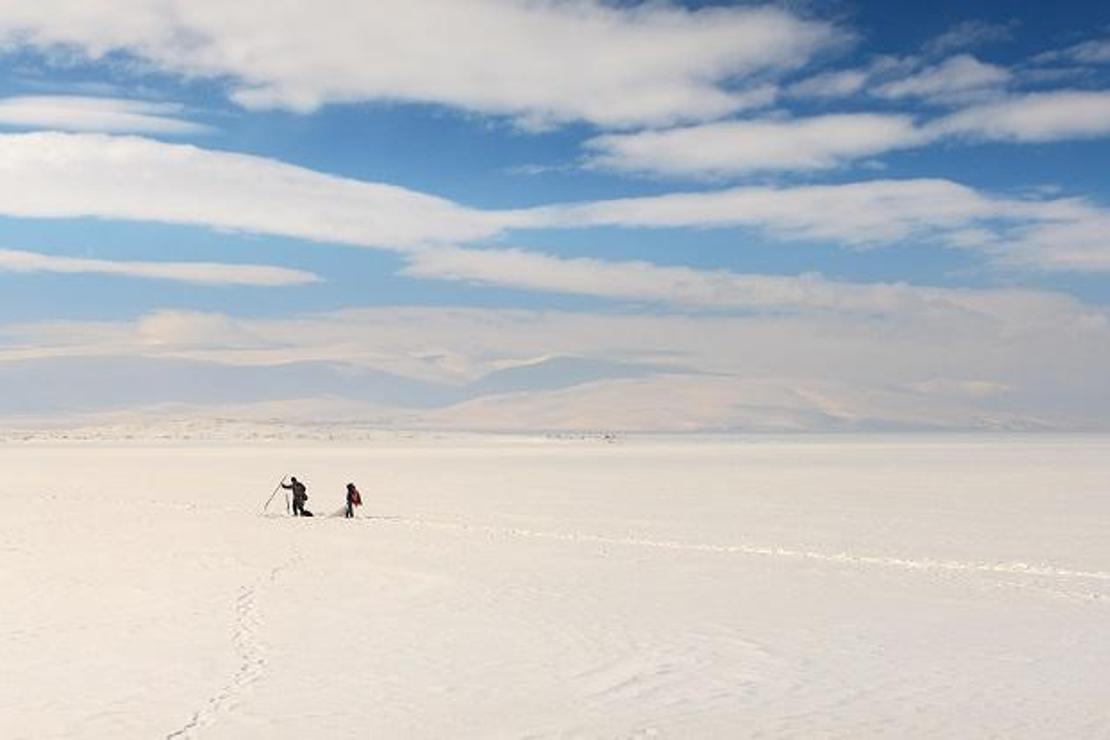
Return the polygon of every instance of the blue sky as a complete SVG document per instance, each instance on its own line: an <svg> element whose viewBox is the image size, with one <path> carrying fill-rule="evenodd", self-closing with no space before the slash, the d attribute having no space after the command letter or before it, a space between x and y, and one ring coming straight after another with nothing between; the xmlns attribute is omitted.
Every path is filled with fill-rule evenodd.
<svg viewBox="0 0 1110 740"><path fill-rule="evenodd" d="M533 389L482 384L483 395L414 416L404 404L367 407L306 375L303 388L281 402L319 402L404 423L512 427L540 414L538 425L685 429L1100 428L1106 408L1081 400L1105 392L1110 270L1110 9L1093 2L906 5L874 2L824 4L527 2L290 3L280 16L261 3L127 2L0 4L0 361L8 370L109 356L140 368L154 360L252 370L261 380L294 362L394 374L457 388L514 367L536 368ZM230 394L177 394L164 382L162 402L209 409ZM643 401L662 395L676 405L645 415ZM646 373L644 357L681 358ZM575 383L555 381L571 357ZM119 407L90 395L87 411ZM319 326L344 328L324 342Z"/></svg>

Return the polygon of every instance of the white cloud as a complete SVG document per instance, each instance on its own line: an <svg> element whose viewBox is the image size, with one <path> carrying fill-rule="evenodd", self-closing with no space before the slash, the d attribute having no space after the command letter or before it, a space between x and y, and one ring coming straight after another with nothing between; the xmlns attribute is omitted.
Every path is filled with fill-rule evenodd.
<svg viewBox="0 0 1110 740"><path fill-rule="evenodd" d="M694 192L550 206L525 212L535 226L620 226L633 228L722 227L742 226L763 228L778 238L834 241L855 246L877 245L963 228L978 221L1002 217L1036 218L1044 204L994 199L962 184L940 179L875 180L836 185L816 185L785 187L739 187L709 192Z"/></svg>
<svg viewBox="0 0 1110 740"><path fill-rule="evenodd" d="M830 280L816 274L783 276L736 273L724 270L703 270L682 266L664 266L638 261L615 262L590 258L569 259L523 250L471 250L456 248L438 248L411 253L405 274L425 278L454 280L534 290L668 304L683 307L737 310L879 314L905 314L917 311L947 310L955 313L988 310L993 301L1022 294L1018 291L973 291L915 286L899 283L853 283Z"/></svg>
<svg viewBox="0 0 1110 740"><path fill-rule="evenodd" d="M1110 39L1102 39L1100 40L1092 40L1081 43L1069 49L1068 53L1071 58L1078 62L1086 64L1105 64L1110 63Z"/></svg>
<svg viewBox="0 0 1110 740"><path fill-rule="evenodd" d="M1063 61L1069 61L1081 64L1097 65L1110 63L1110 38L1105 39L1092 39L1074 45L1065 49L1046 52L1038 55L1034 58L1034 62L1041 63L1047 63Z"/></svg>
<svg viewBox="0 0 1110 740"><path fill-rule="evenodd" d="M649 172L670 175L723 175L765 170L810 170L830 168L858 158L921 144L924 139L909 116L878 114L842 114L783 120L757 120L722 122L667 130L605 135L589 140L585 146L593 152L590 161L593 166L616 170Z"/></svg>
<svg viewBox="0 0 1110 740"><path fill-rule="evenodd" d="M963 136L982 139L1021 142L1042 142L1105 136L1110 134L1110 92L1098 91L1089 92L1070 90L1030 94L999 101L972 106L935 121L929 125L931 133L938 136Z"/></svg>
<svg viewBox="0 0 1110 740"><path fill-rule="evenodd" d="M184 224L403 251L438 245L457 245L526 230L615 226L632 228L755 227L778 239L830 241L849 246L878 246L906 239L985 249L994 257L1003 251L1001 243L1023 235L1016 230L1051 225L1061 237L1092 231L1105 211L1081 201L1046 197L1001 198L946 180L872 180L838 185L740 188L594 202L561 204L508 211L484 211L404 188L337 177L267 159L143 139L90 134L38 133L0 136L0 214L23 218L65 218L88 217ZM1075 244L1040 241L1026 249L1025 265L1034 266L1039 259L1060 266L1049 252L1073 249ZM1083 250L1091 269L1103 269L1102 247L1085 236ZM976 231L986 236L969 240Z"/></svg>
<svg viewBox="0 0 1110 740"><path fill-rule="evenodd" d="M893 99L920 98L937 102L961 102L996 94L1011 80L1011 73L1002 67L981 62L971 55L961 54L905 77L887 82L875 88L872 92L881 97Z"/></svg>
<svg viewBox="0 0 1110 740"><path fill-rule="evenodd" d="M385 184L341 178L255 156L163 143L141 138L85 134L35 133L0 135L0 213L16 217L49 218L91 217L187 224L385 248L406 248L426 242L470 240L492 235L501 228L493 216L458 206L450 201Z"/></svg>
<svg viewBox="0 0 1110 740"><path fill-rule="evenodd" d="M134 340L150 349L169 348L179 351L193 349L222 351L256 343L256 338L229 317L223 314L194 311L176 311L162 310L139 317L134 324Z"/></svg>
<svg viewBox="0 0 1110 740"><path fill-rule="evenodd" d="M793 97L830 99L865 95L886 100L923 100L930 103L946 105L962 105L999 96L1013 80L1014 74L1004 67L983 62L968 53L958 54L936 62L932 56L942 47L957 47L958 33L950 41L938 36L942 43L936 48L928 46L925 54L901 56L881 55L873 57L867 64L856 68L819 73L790 85L785 91Z"/></svg>
<svg viewBox="0 0 1110 740"><path fill-rule="evenodd" d="M119 261L55 256L19 250L0 249L0 272L32 273L96 274L172 281L208 285L229 285L270 287L291 286L319 282L320 278L311 272L265 265L194 262Z"/></svg>
<svg viewBox="0 0 1110 740"><path fill-rule="evenodd" d="M1110 213L1092 210L1086 217L1052 222L1033 224L1019 230L1008 240L995 240L992 244L996 261L1021 267L1033 267L1044 270L1095 272L1110 272Z"/></svg>
<svg viewBox="0 0 1110 740"><path fill-rule="evenodd" d="M613 226L629 228L740 227L758 228L777 240L829 241L854 248L880 247L898 242L978 250L994 262L1026 268L1081 271L1110 271L1110 211L1081 199L1032 196L1019 198L995 196L948 180L919 179L915 180L875 180L835 185L780 187L740 187L710 192L683 193L543 207L521 213L521 224L536 228Z"/></svg>
<svg viewBox="0 0 1110 740"><path fill-rule="evenodd" d="M938 55L982 45L1011 40L1015 23L992 23L976 20L969 20L957 24L925 44L925 50L931 54Z"/></svg>
<svg viewBox="0 0 1110 740"><path fill-rule="evenodd" d="M843 42L847 36L827 23L807 20L776 6L716 7L693 11L664 2L628 6L590 0L571 2L508 0L384 0L358 4L337 0L294 0L282 3L280 12L261 0L229 3L218 0L39 0L0 0L0 42L42 49L64 47L94 58L112 51L125 51L165 71L230 80L234 99L247 106L309 110L328 102L379 100L436 103L479 112L513 116L529 126L580 119L607 126L661 124L721 117L743 106L743 94L734 93L737 81L800 66L818 51Z"/></svg>
<svg viewBox="0 0 1110 740"><path fill-rule="evenodd" d="M15 217L64 218L85 216L189 224L392 249L410 249L434 243L459 243L496 236L514 228L575 228L602 225L641 227L717 226L758 226L792 238L832 239L852 244L880 243L932 228L949 228L997 214L998 208L973 189L943 180L878 180L843 185L766 188L754 187L577 204L564 204L506 212L473 210L440 198L383 184L340 178L262 158L129 137L64 134L0 135L0 213Z"/></svg>
<svg viewBox="0 0 1110 740"><path fill-rule="evenodd" d="M667 267L639 261L613 262L590 258L565 259L535 252L516 249L500 250L471 250L456 248L439 248L412 253L403 274L416 277L467 282L516 288L697 307L739 309L803 309L860 307L877 310L883 289L898 290L893 286L879 286L865 297L853 295L818 276L785 277L735 274L724 271L707 271L684 267Z"/></svg>
<svg viewBox="0 0 1110 740"><path fill-rule="evenodd" d="M790 97L807 98L829 99L874 93L873 87L883 82L904 79L920 72L927 60L919 55L900 56L886 55L878 55L873 57L864 65L854 68L821 72L789 85L785 91Z"/></svg>
<svg viewBox="0 0 1110 740"><path fill-rule="evenodd" d="M947 140L1029 143L1110 136L1110 92L1067 90L1022 95L974 104L922 123L904 115L855 113L801 118L718 122L663 130L604 134L585 143L591 153L589 165L618 171L694 177L734 176L760 171L807 171L842 166L859 159L901 149L916 148Z"/></svg>
<svg viewBox="0 0 1110 740"><path fill-rule="evenodd" d="M858 69L836 71L821 73L807 78L789 86L787 92L791 95L797 97L832 98L848 97L862 92L869 78L869 71Z"/></svg>
<svg viewBox="0 0 1110 740"><path fill-rule="evenodd" d="M0 125L25 128L51 129L69 131L126 132L177 135L204 133L209 128L179 118L183 108L176 104L116 98L54 95L50 96L23 96L0 98Z"/></svg>

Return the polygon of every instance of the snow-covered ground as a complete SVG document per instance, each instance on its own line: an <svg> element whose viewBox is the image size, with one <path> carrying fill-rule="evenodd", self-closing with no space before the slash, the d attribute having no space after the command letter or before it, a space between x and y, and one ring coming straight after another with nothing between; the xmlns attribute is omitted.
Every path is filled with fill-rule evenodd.
<svg viewBox="0 0 1110 740"><path fill-rule="evenodd" d="M1104 437L632 438L621 440L386 435L356 442L9 442L0 447L0 738L664 737L1107 737L1110 727L1110 440ZM286 519L280 493L266 518L258 511L283 472L307 481L314 519ZM335 517L348 479L360 485L366 504L355 522Z"/></svg>

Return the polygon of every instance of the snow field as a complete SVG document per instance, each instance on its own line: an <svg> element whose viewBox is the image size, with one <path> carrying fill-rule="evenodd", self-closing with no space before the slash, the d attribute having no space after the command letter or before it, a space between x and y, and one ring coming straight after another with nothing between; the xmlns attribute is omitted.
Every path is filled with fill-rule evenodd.
<svg viewBox="0 0 1110 740"><path fill-rule="evenodd" d="M1096 437L630 438L611 445L592 440L402 436L355 444L10 444L1 449L3 517L0 521L0 737L197 737L228 738L377 737L1100 737L1110 733L1105 686L1110 674L1110 467L1110 439ZM283 472L307 481L314 519L286 519L281 493L266 518L258 510ZM354 522L336 518L346 481L358 483L366 504Z"/></svg>

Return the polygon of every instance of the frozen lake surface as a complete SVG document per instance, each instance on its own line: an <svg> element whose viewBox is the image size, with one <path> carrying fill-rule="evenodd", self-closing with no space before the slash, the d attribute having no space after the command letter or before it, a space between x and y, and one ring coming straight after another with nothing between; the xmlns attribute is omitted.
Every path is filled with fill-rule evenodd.
<svg viewBox="0 0 1110 740"><path fill-rule="evenodd" d="M9 442L0 448L0 596L0 738L615 737L1107 737L1110 731L1110 439L1103 437L901 437L545 439L385 434L365 441L284 443ZM266 518L259 510L283 472L307 482L314 519L287 519L280 493ZM347 480L358 483L366 504L353 522L336 517Z"/></svg>

